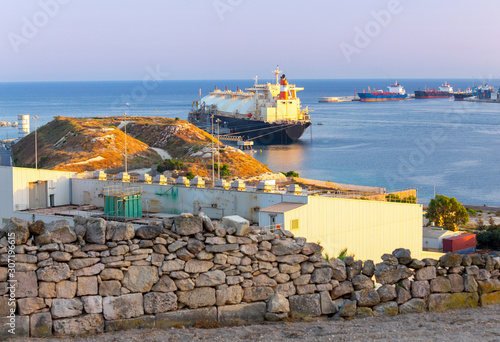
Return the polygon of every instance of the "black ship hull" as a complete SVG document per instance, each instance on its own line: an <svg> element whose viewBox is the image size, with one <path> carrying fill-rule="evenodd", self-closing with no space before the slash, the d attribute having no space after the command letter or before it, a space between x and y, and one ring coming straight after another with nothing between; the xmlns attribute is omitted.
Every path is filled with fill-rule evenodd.
<svg viewBox="0 0 500 342"><path fill-rule="evenodd" d="M249 140L253 141L257 144L268 145L290 144L295 142L302 136L305 131L311 124L310 122L293 122L271 123L255 120L236 118L218 115L214 115L215 118L221 120L221 126L230 129L231 135L242 137L243 140Z"/></svg>
<svg viewBox="0 0 500 342"><path fill-rule="evenodd" d="M456 102L457 101L461 101L465 99L466 98L474 96L474 94L470 93L457 93L453 95Z"/></svg>
<svg viewBox="0 0 500 342"><path fill-rule="evenodd" d="M446 92L442 91L415 91L415 99L421 99L440 98L448 98L453 97L453 93Z"/></svg>

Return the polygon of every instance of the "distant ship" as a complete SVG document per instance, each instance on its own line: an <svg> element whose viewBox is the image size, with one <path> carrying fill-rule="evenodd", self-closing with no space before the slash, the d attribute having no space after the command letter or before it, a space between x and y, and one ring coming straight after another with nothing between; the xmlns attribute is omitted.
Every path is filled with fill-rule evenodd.
<svg viewBox="0 0 500 342"><path fill-rule="evenodd" d="M205 126L210 125L212 119L214 123L219 120L221 127L230 132L224 135L240 140L251 141L264 145L279 144L289 144L297 141L311 124L308 108L302 109L300 99L296 96L296 92L304 89L288 83L284 74L277 68L273 72L276 77L276 83L258 84L256 77L254 86L246 88L246 93L240 90L234 91L227 90L221 91L216 88L206 96L200 99L199 103L195 102L197 107L188 114L188 122L198 126Z"/></svg>
<svg viewBox="0 0 500 342"><path fill-rule="evenodd" d="M470 98L474 96L473 90L469 88L462 92L458 92L453 94L455 102L456 101L462 101L467 98Z"/></svg>
<svg viewBox="0 0 500 342"><path fill-rule="evenodd" d="M370 89L368 89L368 92L363 91L362 93L358 93L359 98L360 96L360 101L366 102L371 101L383 101L398 100L402 100L406 99L408 95L407 95L405 90L403 86L402 86L396 81L394 85L387 86L388 90L386 93L382 90L378 90L374 92L370 92Z"/></svg>
<svg viewBox="0 0 500 342"><path fill-rule="evenodd" d="M430 88L422 91L420 90L415 91L415 99L420 99L441 98L446 98L453 97L453 87L451 87L446 81L444 84L440 86L438 91L437 92L435 88Z"/></svg>

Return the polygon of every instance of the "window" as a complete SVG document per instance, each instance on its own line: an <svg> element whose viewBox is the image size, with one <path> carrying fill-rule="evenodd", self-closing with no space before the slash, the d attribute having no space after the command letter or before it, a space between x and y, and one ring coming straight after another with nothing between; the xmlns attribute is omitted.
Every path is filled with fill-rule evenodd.
<svg viewBox="0 0 500 342"><path fill-rule="evenodd" d="M290 229L291 231L298 230L299 230L300 226L299 221L300 223L299 219L292 219L294 220L290 220Z"/></svg>

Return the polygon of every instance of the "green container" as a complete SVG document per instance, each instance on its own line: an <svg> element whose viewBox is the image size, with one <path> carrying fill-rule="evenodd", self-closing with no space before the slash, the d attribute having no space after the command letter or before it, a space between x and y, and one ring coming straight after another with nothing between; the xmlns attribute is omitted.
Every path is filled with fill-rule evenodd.
<svg viewBox="0 0 500 342"><path fill-rule="evenodd" d="M142 197L139 193L135 195L123 196L105 196L104 201L105 199L105 216L112 217L134 218L138 218L142 217Z"/></svg>

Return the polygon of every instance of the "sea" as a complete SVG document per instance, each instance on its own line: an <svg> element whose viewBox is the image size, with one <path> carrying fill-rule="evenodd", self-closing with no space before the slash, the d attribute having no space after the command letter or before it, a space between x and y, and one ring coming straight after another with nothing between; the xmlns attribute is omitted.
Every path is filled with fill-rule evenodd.
<svg viewBox="0 0 500 342"><path fill-rule="evenodd" d="M451 99L431 99L379 102L318 103L318 98L325 96L350 96L365 89L384 89L396 80L382 79L350 79L326 80L292 80L296 85L305 88L298 93L304 107L309 107L312 124L297 143L285 146L256 146L248 153L274 171L297 171L301 177L350 184L383 187L388 191L411 188L417 189L420 203L426 203L437 194L455 197L463 204L500 206L500 103L482 103L459 101ZM216 86L220 89L250 88L254 80L210 80L192 81L167 80L145 83L137 81L0 83L0 121L16 122L18 113L37 117L36 127L46 124L56 116L82 117L131 116L160 116L186 119L193 102L199 99L199 90L204 96ZM447 80L454 88L463 90L486 82L496 87L500 86L500 79L397 79L409 93L419 89L437 88ZM0 139L11 139L17 137L18 129L4 126L0 131ZM273 79L260 79L259 82L273 82ZM35 120L31 119L31 130L35 125Z"/></svg>

